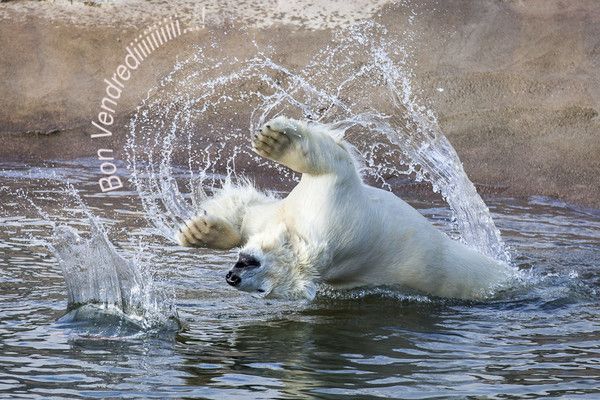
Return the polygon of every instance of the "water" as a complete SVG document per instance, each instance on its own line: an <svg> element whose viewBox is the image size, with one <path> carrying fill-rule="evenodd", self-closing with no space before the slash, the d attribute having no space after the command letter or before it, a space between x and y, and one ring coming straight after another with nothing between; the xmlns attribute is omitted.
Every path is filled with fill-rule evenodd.
<svg viewBox="0 0 600 400"><path fill-rule="evenodd" d="M411 33L395 40L380 26L369 22L334 35L330 46L315 53L312 62L297 72L278 63L268 50L255 48L247 58L223 57L215 37L188 59L178 61L171 73L152 89L131 120L125 153L132 189L98 195L94 160L59 161L38 168L16 163L0 165L2 268L0 272L0 393L15 396L63 397L340 398L462 398L467 396L592 398L597 395L600 345L598 312L600 211L577 208L539 197L525 200L489 198L485 204L466 175L456 153L439 128L433 112L421 102L411 84ZM367 182L400 194L449 235L520 270L515 284L483 303L460 302L399 293L394 287L343 291L321 288L314 302L261 300L229 288L223 277L236 258L236 253L185 249L174 245L173 232L182 219L192 217L200 201L224 180L252 176L258 186L286 193L299 176L248 151L249 140L258 126L278 114L308 118L331 126L355 145L365 160L360 170ZM411 190L418 182L426 182L439 196Z"/></svg>
<svg viewBox="0 0 600 400"><path fill-rule="evenodd" d="M0 222L1 267L0 278L0 397L120 397L165 398L169 397L234 398L463 398L467 396L595 398L600 394L598 387L600 356L599 277L600 211L577 208L542 198L524 200L487 198L491 212L512 252L516 264L524 273L523 283L485 303L469 303L405 296L388 289L331 293L323 291L313 303L258 300L227 286L223 276L235 260L235 253L180 249L148 228L144 210L134 192L116 192L110 195L98 195L92 178L95 168L88 159L30 170L30 166L16 164L2 165L2 218ZM23 201L7 193L21 187L33 188L27 195L58 225L74 226L85 238L92 234L88 217L65 190L65 177L75 184L90 212L98 216L119 253L130 258L142 254L138 264L150 266L154 290L176 309L183 328L165 322L144 327L115 313L80 308L81 315L67 317L67 291L58 261L43 243L52 238L54 227L32 207L23 207ZM412 195L405 185L395 189L442 229L451 230L449 208L438 199Z"/></svg>

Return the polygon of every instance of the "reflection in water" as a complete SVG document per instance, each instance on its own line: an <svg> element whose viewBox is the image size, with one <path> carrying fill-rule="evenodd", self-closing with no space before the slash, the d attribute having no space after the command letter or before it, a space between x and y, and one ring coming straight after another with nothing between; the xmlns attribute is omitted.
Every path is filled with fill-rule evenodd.
<svg viewBox="0 0 600 400"><path fill-rule="evenodd" d="M319 303L292 318L242 326L228 333L223 340L210 340L210 349L196 360L189 359L185 369L192 374L187 383L194 386L212 385L226 393L233 388L264 393L265 388L290 397L312 394L363 395L409 398L506 392L543 395L563 393L576 370L581 387L587 386L590 394L594 389L593 351L584 344L573 344L574 334L585 343L594 342L597 350L597 322L589 322L588 332L568 317L562 326L556 326L556 316L541 310L523 315L523 309L512 306L505 309L503 305L423 304L405 303L378 298L369 298L360 303L335 301L327 304ZM207 343L194 340L183 334L182 340L191 354ZM540 329L544 330L545 340L540 337Z"/></svg>

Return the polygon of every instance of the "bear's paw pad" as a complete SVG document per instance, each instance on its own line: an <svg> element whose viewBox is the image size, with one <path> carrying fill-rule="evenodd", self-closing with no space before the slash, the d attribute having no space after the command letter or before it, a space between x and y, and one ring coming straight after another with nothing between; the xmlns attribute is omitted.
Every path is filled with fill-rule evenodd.
<svg viewBox="0 0 600 400"><path fill-rule="evenodd" d="M255 136L253 142L253 148L256 153L264 157L277 160L283 156L285 152L289 150L291 144L295 136L299 136L298 129L292 122L284 118L278 117L266 123Z"/></svg>

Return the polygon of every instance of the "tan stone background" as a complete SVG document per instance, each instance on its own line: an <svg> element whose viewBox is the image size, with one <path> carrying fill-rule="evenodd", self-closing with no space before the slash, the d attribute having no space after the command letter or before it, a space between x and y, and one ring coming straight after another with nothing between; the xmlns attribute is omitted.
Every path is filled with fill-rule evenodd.
<svg viewBox="0 0 600 400"><path fill-rule="evenodd" d="M307 60L303 56L326 44L333 29L372 17L399 35L409 27L417 37L414 52L417 62L414 84L436 113L441 126L463 161L468 175L483 190L494 190L510 196L547 195L590 206L600 207L600 0L512 0L332 1L166 1L17 1L0 2L0 159L33 161L95 156L96 146L89 138L91 120L95 115L104 90L103 77L110 75L122 60L124 46L146 26L165 16L177 13L187 24L202 27L155 53L133 77L118 107L122 125L148 89L173 68L174 60L186 54L210 32L227 31L224 52L244 54L248 31L273 46L281 63L301 67ZM118 149L126 131L115 131L114 144ZM412 27L405 26L410 17L416 21Z"/></svg>

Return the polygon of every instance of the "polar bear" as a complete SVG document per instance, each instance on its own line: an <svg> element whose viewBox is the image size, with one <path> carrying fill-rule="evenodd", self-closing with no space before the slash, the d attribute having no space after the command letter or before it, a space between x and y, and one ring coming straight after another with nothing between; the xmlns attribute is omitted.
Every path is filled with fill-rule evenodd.
<svg viewBox="0 0 600 400"><path fill-rule="evenodd" d="M239 186L226 185L203 203L199 214L182 225L175 237L182 246L201 247L224 250L240 247L239 258L226 276L227 283L236 288L259 296L293 299L314 299L319 282L337 288L389 285L413 292L448 298L483 299L511 276L511 269L450 238L432 226L424 216L392 193L364 184L358 171L354 148L337 133L320 124L299 121L280 116L266 123L255 136L252 144L254 152L302 174L298 185L283 199L257 191L250 183Z"/></svg>

